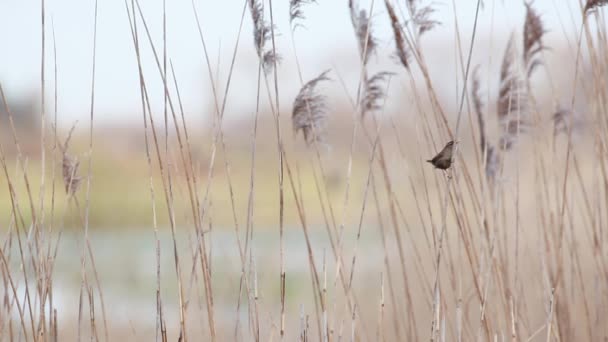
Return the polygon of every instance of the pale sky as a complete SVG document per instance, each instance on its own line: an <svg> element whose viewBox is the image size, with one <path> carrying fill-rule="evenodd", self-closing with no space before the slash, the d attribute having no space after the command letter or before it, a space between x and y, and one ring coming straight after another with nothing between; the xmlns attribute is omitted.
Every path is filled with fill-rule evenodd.
<svg viewBox="0 0 608 342"><path fill-rule="evenodd" d="M47 108L52 108L53 90L53 53L52 22L55 29L57 47L59 112L63 124L76 120L87 120L90 104L94 0L46 0L46 50ZM96 90L96 114L99 121L141 120L138 74L124 0L99 0ZM325 69L334 68L347 80L356 80L358 69L356 44L348 15L347 0L318 0L318 4L305 6L306 28L296 30L295 41L305 80L314 77ZM40 92L41 31L40 0L0 0L0 82L11 96ZM191 0L167 0L168 54L174 64L186 110L190 116L201 116L211 103L209 78L193 12ZM244 0L194 0L201 21L214 71L219 69L220 81L223 89L238 31ZM254 107L257 70L257 63L251 30L251 15L246 8L227 116L234 117L249 113ZM485 6L481 13L478 31L479 37L503 43L512 29L520 31L524 16L523 0L484 0ZM277 47L284 60L278 70L281 87L283 109L287 110L300 85L296 69L289 24L288 8L289 0L273 0L274 14L278 32ZM443 61L450 57L450 65L454 65L453 54L444 54L454 49L454 9L452 0L435 1L438 12L433 17L444 24L423 38L428 50L429 59ZM553 40L564 39L562 24L571 40L576 29L572 20L580 21L577 1L553 0L536 0L534 6L540 12ZM156 111L162 106L162 84L140 20L139 26L144 55L144 68ZM139 0L158 49L162 49L162 0ZM379 55L392 55L393 47L383 1L375 0L373 20L376 24L376 34L381 40ZM463 41L468 47L475 11L476 0L454 0ZM475 49L474 59L487 59L488 52ZM360 7L370 9L371 0L360 0ZM499 59L504 45L500 43L495 55ZM406 1L397 2L401 8ZM391 64L392 69L398 70L397 65ZM568 6L572 6L572 16Z"/></svg>

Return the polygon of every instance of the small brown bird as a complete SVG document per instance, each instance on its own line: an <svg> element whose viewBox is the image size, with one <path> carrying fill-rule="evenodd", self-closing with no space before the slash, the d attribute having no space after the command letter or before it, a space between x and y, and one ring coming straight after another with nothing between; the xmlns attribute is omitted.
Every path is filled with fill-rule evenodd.
<svg viewBox="0 0 608 342"><path fill-rule="evenodd" d="M426 161L434 165L435 168L443 170L450 168L452 161L453 149L455 142L450 140L446 145L433 159Z"/></svg>

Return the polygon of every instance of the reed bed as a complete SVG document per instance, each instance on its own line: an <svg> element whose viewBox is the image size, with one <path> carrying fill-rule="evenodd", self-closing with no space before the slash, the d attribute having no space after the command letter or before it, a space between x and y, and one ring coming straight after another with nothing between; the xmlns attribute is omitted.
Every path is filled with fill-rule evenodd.
<svg viewBox="0 0 608 342"><path fill-rule="evenodd" d="M118 338L164 341L421 341L599 341L608 339L608 254L602 245L608 241L607 105L606 67L608 63L605 18L601 8L608 2L588 0L573 15L582 18L569 51L576 61L553 71L545 61L551 50L544 38L549 30L533 2L524 2L525 15L499 54L476 50L478 20L495 2L476 0L473 31L461 32L456 19L455 35L457 70L440 81L457 85L457 110L450 110L440 96L423 43L428 33L443 27L434 17L437 4L423 0L343 1L351 22L333 24L351 26L358 59L357 84L345 84L345 77L332 67L315 70L302 64L299 31L307 28L307 11L324 1L289 0L289 13L277 13L272 0L243 0L239 27L232 33L237 35L223 82L215 74L203 22L198 19L201 5L191 2L212 99L212 131L206 138L208 163L202 166L196 156L196 131L188 123L166 37L167 14L163 0L163 41L154 40L140 1L123 1L139 80L141 120L148 173L151 223L149 233L154 235L154 259L148 260L156 279L148 298L156 310L148 312L154 327L119 332L107 301L90 234L92 172L97 148L95 103L97 2L91 51L92 67L87 151L79 156L70 148L71 135L85 125L75 125L65 134L57 126L57 86L53 116L47 113L45 87L49 64L45 57L49 33L55 34L41 1L41 86L40 181L34 180L1 83L0 94L10 125L10 148L16 150L15 167L7 157L6 146L0 145L3 193L11 202L10 222L2 222L0 336L1 341L114 340ZM228 103L237 100L232 79L240 49L256 52L256 107L252 108L246 153L236 154L224 122ZM78 314L72 321L61 321L54 298L54 272L67 219L73 216L80 240ZM295 59L300 89L291 102L282 102L284 87L279 81L282 59ZM149 74L144 72L142 58L152 58L163 85L163 110L151 106ZM425 161L450 140L458 141L452 167L444 173L432 169ZM260 212L271 213L274 223L269 230L277 242L271 261L261 258ZM234 236L230 246L217 244L216 202L223 195L230 216L225 228ZM333 115L327 84L342 84L349 106L339 122ZM409 115L392 115L386 111L395 87L407 92ZM473 63L473 52L501 60L501 67L486 74ZM552 100L550 107L541 102L535 78L547 74ZM570 73L573 80L569 92L558 91L552 79L556 73ZM227 275L218 250L229 249L237 261L233 275ZM293 234L304 257L297 262L306 272L293 272ZM382 21L390 29L389 44L383 45L375 26ZM281 52L274 38L288 31L292 47ZM394 57L394 67L386 71L374 56ZM277 17L289 16L289 27L278 27ZM243 25L251 25L253 37L244 35ZM261 197L272 197L270 212ZM53 78L57 82L57 61L55 56ZM160 261L169 254L170 268Z"/></svg>

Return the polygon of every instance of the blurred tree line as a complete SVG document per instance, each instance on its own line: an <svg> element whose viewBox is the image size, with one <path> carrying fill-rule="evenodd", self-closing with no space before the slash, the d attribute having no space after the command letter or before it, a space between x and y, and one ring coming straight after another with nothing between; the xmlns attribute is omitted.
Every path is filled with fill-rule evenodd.
<svg viewBox="0 0 608 342"><path fill-rule="evenodd" d="M0 141L6 154L10 156L16 153L16 148L9 118L9 110L13 120L18 140L23 153L30 157L36 157L39 153L39 145L40 141L38 137L40 133L41 120L40 116L39 95L32 93L19 96L12 96L5 93L7 104L0 96Z"/></svg>

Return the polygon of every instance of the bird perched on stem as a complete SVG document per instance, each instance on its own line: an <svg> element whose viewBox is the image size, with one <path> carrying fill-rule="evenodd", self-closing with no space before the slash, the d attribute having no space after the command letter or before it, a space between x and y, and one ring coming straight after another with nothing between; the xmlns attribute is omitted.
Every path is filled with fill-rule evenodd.
<svg viewBox="0 0 608 342"><path fill-rule="evenodd" d="M451 165L455 142L450 140L446 145L437 155L430 160L427 160L427 162L432 163L435 168L443 170L447 170Z"/></svg>

